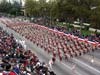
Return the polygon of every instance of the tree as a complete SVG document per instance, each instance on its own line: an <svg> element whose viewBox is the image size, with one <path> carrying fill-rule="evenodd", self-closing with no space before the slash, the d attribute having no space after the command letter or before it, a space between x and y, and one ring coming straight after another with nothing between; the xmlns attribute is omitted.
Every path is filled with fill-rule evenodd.
<svg viewBox="0 0 100 75"><path fill-rule="evenodd" d="M35 0L26 0L25 3L25 7L26 13L30 16L34 16L32 15L37 16L38 16L39 12L38 12L40 8L39 3Z"/></svg>
<svg viewBox="0 0 100 75"><path fill-rule="evenodd" d="M82 19L83 22L87 22L93 24L93 27L100 27L98 26L100 21L99 19L100 17L99 15L100 11L99 6L100 8L100 0L49 0L48 4L46 1L47 0L38 0L40 1L32 0L26 0L25 5L25 9L28 15L29 14L31 16L36 16L45 17L45 16L50 18L50 20L55 21L57 19L63 19L63 21L70 22L72 22L78 18ZM97 7L97 10L96 8L95 13L92 9L91 11L91 7Z"/></svg>
<svg viewBox="0 0 100 75"><path fill-rule="evenodd" d="M5 0L3 0L0 4L0 12L6 13L10 13L9 12L12 7L11 3L9 3Z"/></svg>
<svg viewBox="0 0 100 75"><path fill-rule="evenodd" d="M16 1L12 4L13 3L8 2L5 0L3 0L0 4L0 12L7 13L15 15L18 13L20 13L21 9L21 5L17 2Z"/></svg>
<svg viewBox="0 0 100 75"><path fill-rule="evenodd" d="M20 3L19 3L15 1L14 2L12 5L12 7L9 12L10 14L19 15L21 14L21 7Z"/></svg>
<svg viewBox="0 0 100 75"><path fill-rule="evenodd" d="M92 27L97 28L99 28L100 30L100 24L99 26L100 22L100 6L98 6L98 7L90 11L92 11L90 18L92 26Z"/></svg>

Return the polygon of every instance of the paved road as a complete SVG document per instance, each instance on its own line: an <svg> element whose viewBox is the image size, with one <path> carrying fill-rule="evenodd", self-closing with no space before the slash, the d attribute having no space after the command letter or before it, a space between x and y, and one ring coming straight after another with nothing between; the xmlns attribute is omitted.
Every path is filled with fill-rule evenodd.
<svg viewBox="0 0 100 75"><path fill-rule="evenodd" d="M53 66L53 70L55 71L57 75L100 75L100 63L99 65L100 58L99 60L100 56L100 52L98 53L99 52L95 52L93 53L95 58L95 62L93 63L89 62L91 61L89 60L93 58L89 55L85 55L77 58L73 58L69 61L64 61L60 62L58 59L56 62ZM30 41L26 39L14 31L9 28L8 28L4 25L0 23L0 26L4 28L4 30L6 30L9 34L12 33L13 33L15 38L19 40L25 40L27 47L27 49L31 49L35 54L36 52L36 54L39 58L41 61L45 61L47 64L48 62L51 58L51 55L47 53L42 49L38 47ZM75 70L71 69L75 66L74 65L76 66Z"/></svg>

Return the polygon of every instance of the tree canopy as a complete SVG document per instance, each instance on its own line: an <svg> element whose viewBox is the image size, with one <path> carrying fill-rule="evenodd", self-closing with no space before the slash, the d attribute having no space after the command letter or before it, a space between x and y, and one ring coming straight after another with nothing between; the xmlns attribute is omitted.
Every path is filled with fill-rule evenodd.
<svg viewBox="0 0 100 75"><path fill-rule="evenodd" d="M78 18L83 22L87 22L91 24L93 26L91 27L99 28L100 30L100 24L99 26L100 22L100 0L49 0L48 2L45 0L25 0L25 11L27 15L28 16L41 17L45 18L47 17L52 20L55 21L57 19L62 20L66 22L72 22L78 19ZM21 4L15 1L14 3L7 2L6 0L2 0L0 4L0 12L14 14L12 15L17 15L21 13Z"/></svg>
<svg viewBox="0 0 100 75"><path fill-rule="evenodd" d="M25 9L27 14L34 16L45 16L43 15L50 17L52 17L54 19L64 19L64 21L68 20L69 19L71 21L76 20L78 18L82 20L83 22L87 22L91 23L93 27L98 28L100 28L100 24L99 26L100 22L100 0L49 0L49 2L46 2L46 0L38 0L40 1L32 0L25 0ZM95 8L95 9L92 8L96 7Z"/></svg>
<svg viewBox="0 0 100 75"><path fill-rule="evenodd" d="M16 1L14 1L14 3L7 2L6 0L2 0L0 4L0 12L4 13L8 13L14 15L19 15L21 10L21 6L20 3L19 3Z"/></svg>

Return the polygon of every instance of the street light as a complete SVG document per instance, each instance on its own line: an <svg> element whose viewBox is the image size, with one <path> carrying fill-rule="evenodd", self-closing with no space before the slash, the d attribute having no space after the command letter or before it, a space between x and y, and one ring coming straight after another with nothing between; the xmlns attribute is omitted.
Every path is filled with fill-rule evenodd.
<svg viewBox="0 0 100 75"><path fill-rule="evenodd" d="M46 25L46 9L45 7L43 11L44 13L44 25Z"/></svg>
<svg viewBox="0 0 100 75"><path fill-rule="evenodd" d="M50 25L49 25L51 28L52 24L51 26L52 22L52 18L51 9L50 12Z"/></svg>
<svg viewBox="0 0 100 75"><path fill-rule="evenodd" d="M95 10L97 7L98 6L94 6L89 8L92 10L94 10L94 13L96 16L96 11ZM94 63L94 52L92 55L91 63Z"/></svg>
<svg viewBox="0 0 100 75"><path fill-rule="evenodd" d="M82 26L83 24L82 19L79 19L78 17L77 22L80 26L80 32L82 30Z"/></svg>

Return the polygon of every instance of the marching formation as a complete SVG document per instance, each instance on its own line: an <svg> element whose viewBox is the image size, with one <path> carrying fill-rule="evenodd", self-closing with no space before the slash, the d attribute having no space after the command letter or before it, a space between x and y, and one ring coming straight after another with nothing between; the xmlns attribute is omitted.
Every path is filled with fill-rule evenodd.
<svg viewBox="0 0 100 75"><path fill-rule="evenodd" d="M6 24L6 25L20 34L24 37L28 39L38 46L42 48L48 53L52 54L52 58L54 62L55 61L57 57L58 59L59 57L60 61L64 59L70 59L70 58L83 55L89 52L91 52L99 48L100 48L100 46L99 42L93 42L86 40L88 39L83 39L79 38L76 36L70 34L66 34L62 32L56 31L58 30L53 30L43 26L36 24L31 23L19 22L12 22L11 20L7 20L3 21L2 19L2 22Z"/></svg>

